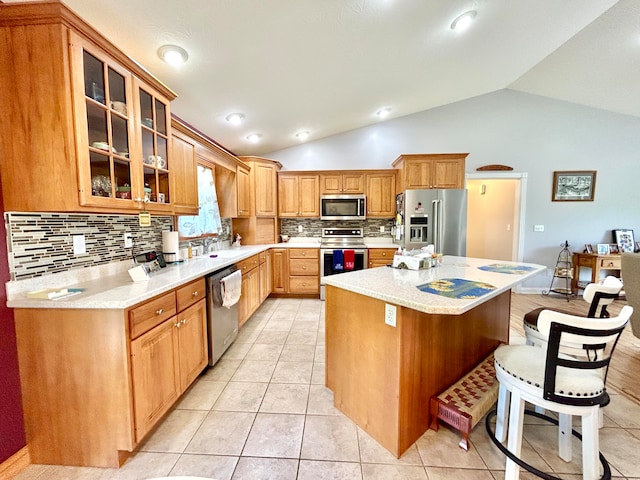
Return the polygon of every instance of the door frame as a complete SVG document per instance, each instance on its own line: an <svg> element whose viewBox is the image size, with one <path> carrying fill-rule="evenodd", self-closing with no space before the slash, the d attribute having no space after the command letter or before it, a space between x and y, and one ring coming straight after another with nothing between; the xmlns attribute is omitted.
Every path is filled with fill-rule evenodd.
<svg viewBox="0 0 640 480"><path fill-rule="evenodd" d="M519 211L518 234L518 240L515 255L516 261L523 262L525 222L527 183L528 174L524 172L485 171L487 172L480 172L466 173L464 181L468 180L489 179L495 180L506 179L516 179L520 180L519 185L519 205L515 208Z"/></svg>

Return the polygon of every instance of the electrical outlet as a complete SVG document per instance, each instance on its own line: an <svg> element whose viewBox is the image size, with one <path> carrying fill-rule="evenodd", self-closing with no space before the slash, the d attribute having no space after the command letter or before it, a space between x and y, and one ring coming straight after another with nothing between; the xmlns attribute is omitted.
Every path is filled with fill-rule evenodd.
<svg viewBox="0 0 640 480"><path fill-rule="evenodd" d="M533 231L536 232L544 232L544 225L534 225L533 227Z"/></svg>
<svg viewBox="0 0 640 480"><path fill-rule="evenodd" d="M302 225L298 225L298 232L301 233L303 232L303 227Z"/></svg>
<svg viewBox="0 0 640 480"><path fill-rule="evenodd" d="M133 246L133 240L132 233L130 232L125 232L124 235L124 248L132 248Z"/></svg>
<svg viewBox="0 0 640 480"><path fill-rule="evenodd" d="M74 255L81 255L86 254L86 249L85 236L81 234L82 235L74 235L72 236L73 242L73 247Z"/></svg>
<svg viewBox="0 0 640 480"><path fill-rule="evenodd" d="M386 232L385 231L385 227L384 226L380 226L379 228L379 232L382 233Z"/></svg>
<svg viewBox="0 0 640 480"><path fill-rule="evenodd" d="M392 327L396 327L396 306L388 304L385 304L385 324L392 326Z"/></svg>

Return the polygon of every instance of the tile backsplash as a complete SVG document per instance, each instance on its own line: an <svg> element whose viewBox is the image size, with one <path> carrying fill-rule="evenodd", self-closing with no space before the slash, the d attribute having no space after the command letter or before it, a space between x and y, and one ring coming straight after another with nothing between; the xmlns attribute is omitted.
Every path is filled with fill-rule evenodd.
<svg viewBox="0 0 640 480"><path fill-rule="evenodd" d="M15 212L6 212L5 223L7 233L8 257L11 280L21 280L75 269L91 267L130 259L132 255L152 250L161 251L162 243L162 231L171 229L173 225L173 216L151 216L151 227L139 227L138 215L82 214ZM86 254L74 256L73 247L73 235L85 235ZM133 250L124 248L124 232L131 232L134 240ZM231 219L222 219L224 232L231 232ZM229 234L223 236L222 240L228 240Z"/></svg>
<svg viewBox="0 0 640 480"><path fill-rule="evenodd" d="M293 219L283 218L281 221L281 234L285 234L291 237L302 237L321 238L322 228L363 228L364 237L387 237L391 240L391 228L394 224L394 219L371 219L351 221L331 221L321 220L317 218L304 218ZM297 229L300 224L302 227L302 233ZM380 232L380 227L384 227L385 232Z"/></svg>

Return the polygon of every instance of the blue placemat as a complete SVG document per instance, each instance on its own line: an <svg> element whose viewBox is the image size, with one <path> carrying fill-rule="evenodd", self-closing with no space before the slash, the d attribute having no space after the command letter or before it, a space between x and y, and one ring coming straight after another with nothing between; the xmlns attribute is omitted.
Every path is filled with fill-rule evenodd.
<svg viewBox="0 0 640 480"><path fill-rule="evenodd" d="M418 289L424 292L459 299L470 299L477 298L490 292L497 288L493 285L486 283L456 278L449 278L447 279L441 279L417 286Z"/></svg>
<svg viewBox="0 0 640 480"><path fill-rule="evenodd" d="M522 274L530 272L536 269L533 267L522 265L498 264L489 265L478 267L481 270L492 272L510 274Z"/></svg>

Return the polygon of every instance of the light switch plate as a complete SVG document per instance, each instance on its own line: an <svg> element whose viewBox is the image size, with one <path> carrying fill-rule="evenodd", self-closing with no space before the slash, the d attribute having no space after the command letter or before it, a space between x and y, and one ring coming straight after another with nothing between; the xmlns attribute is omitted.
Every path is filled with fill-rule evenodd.
<svg viewBox="0 0 640 480"><path fill-rule="evenodd" d="M385 304L385 324L392 326L392 327L396 327L396 306L388 304Z"/></svg>

